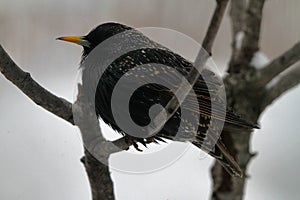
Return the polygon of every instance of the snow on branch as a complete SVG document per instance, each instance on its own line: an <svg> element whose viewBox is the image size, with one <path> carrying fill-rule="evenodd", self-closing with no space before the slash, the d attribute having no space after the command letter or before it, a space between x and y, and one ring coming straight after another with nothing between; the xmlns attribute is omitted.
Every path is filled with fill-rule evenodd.
<svg viewBox="0 0 300 200"><path fill-rule="evenodd" d="M260 51L256 51L258 52L255 52L251 60L250 65L257 69L260 69L267 65L270 61L268 57L262 52Z"/></svg>
<svg viewBox="0 0 300 200"><path fill-rule="evenodd" d="M244 32L243 31L239 31L235 36L235 47L237 50L241 49L242 43L244 36Z"/></svg>

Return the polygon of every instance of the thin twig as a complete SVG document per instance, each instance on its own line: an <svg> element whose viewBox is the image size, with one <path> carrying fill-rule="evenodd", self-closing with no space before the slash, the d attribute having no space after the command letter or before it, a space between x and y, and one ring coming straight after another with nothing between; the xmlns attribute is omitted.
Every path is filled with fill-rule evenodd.
<svg viewBox="0 0 300 200"><path fill-rule="evenodd" d="M152 130L148 130L151 135L158 132L164 125L175 113L177 111L181 104L190 92L192 88L197 81L204 66L211 53L212 46L218 31L228 3L228 0L217 0L217 4L205 37L203 41L202 47L199 51L194 64L195 67L191 69L187 77L188 83L183 81L176 92L176 93L168 103L165 108L165 110L160 112L154 119L154 126Z"/></svg>
<svg viewBox="0 0 300 200"><path fill-rule="evenodd" d="M236 15L240 14L241 19L245 18L242 24L242 32L243 38L242 36L241 46L238 50L234 51L235 47L234 45L232 58L229 65L229 72L237 73L244 69L249 69L249 65L255 52L259 50L259 45L260 29L261 25L263 8L265 0L249 0L247 6L246 10L242 9L240 11L238 7L232 7L232 9L235 9ZM232 22L232 26L237 20L231 18ZM235 36L233 40L237 39ZM237 27L233 27L234 29ZM231 4L234 5L236 4Z"/></svg>
<svg viewBox="0 0 300 200"><path fill-rule="evenodd" d="M262 108L262 110L272 103L275 100L283 94L292 88L296 86L300 83L300 62L298 65L294 67L285 74L279 77L277 75L275 82L275 84L269 88L266 92L265 98L263 99L261 104Z"/></svg>
<svg viewBox="0 0 300 200"><path fill-rule="evenodd" d="M232 45L232 52L229 66L228 71L230 73L235 71L238 70L236 64L238 60L239 53L244 35L243 29L245 21L245 13L247 2L246 0L231 0L230 3L230 14L231 24L232 42L231 47Z"/></svg>
<svg viewBox="0 0 300 200"><path fill-rule="evenodd" d="M247 2L246 0L231 0L230 3L230 15L231 21L232 35L233 41L235 41L235 37L238 32L242 31L245 21L245 12L244 12L246 8Z"/></svg>
<svg viewBox="0 0 300 200"><path fill-rule="evenodd" d="M240 53L241 58L243 58L244 62L249 63L250 63L254 53L259 49L259 44L260 32L262 17L263 8L265 0L250 0L248 3L248 8L247 6L246 13L244 26L243 28L244 36L242 41L242 45Z"/></svg>
<svg viewBox="0 0 300 200"><path fill-rule="evenodd" d="M270 63L266 66L257 72L258 76L258 80L256 80L257 83L264 87L264 86L279 74L295 63L300 60L300 42L298 42L291 48L275 59Z"/></svg>
<svg viewBox="0 0 300 200"><path fill-rule="evenodd" d="M203 48L210 54L212 49L213 43L215 39L222 21L228 2L228 0L217 0L217 5L215 9L214 13L212 17L208 28L204 40L203 38L202 47ZM202 58L200 50L197 57L199 57ZM196 61L195 63L197 67L197 58L196 59Z"/></svg>

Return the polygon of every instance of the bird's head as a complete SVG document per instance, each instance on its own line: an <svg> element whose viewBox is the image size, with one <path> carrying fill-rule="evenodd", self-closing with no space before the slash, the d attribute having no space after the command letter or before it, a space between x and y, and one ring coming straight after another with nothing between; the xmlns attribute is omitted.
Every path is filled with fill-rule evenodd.
<svg viewBox="0 0 300 200"><path fill-rule="evenodd" d="M61 40L74 43L82 46L83 48L83 56L87 55L99 44L110 37L111 37L116 34L132 29L132 28L122 24L111 22L107 23L105 23L98 26L94 29L90 31L87 35L83 36L68 36L58 37L57 40Z"/></svg>

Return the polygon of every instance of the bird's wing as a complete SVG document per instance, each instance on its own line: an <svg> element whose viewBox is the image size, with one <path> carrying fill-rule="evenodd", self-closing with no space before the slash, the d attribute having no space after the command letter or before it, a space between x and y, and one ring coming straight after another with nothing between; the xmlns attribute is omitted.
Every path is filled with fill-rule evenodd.
<svg viewBox="0 0 300 200"><path fill-rule="evenodd" d="M132 95L130 100L129 107L130 114L134 122L141 126L145 126L150 123L151 119L149 115L149 108L155 104L159 104L164 107L172 97L180 85L183 77L186 78L193 65L181 56L166 49L152 48L146 48L130 52L116 59L106 70L98 84L98 91L109 90L104 88L115 88L116 84L118 86L118 92L124 95ZM196 135L198 127L200 130L202 138L206 138L206 134L207 126L211 123L211 119L216 119L219 123L226 119L229 123L240 124L244 121L233 114L228 115L226 112L226 102L224 93L219 91L224 90L222 83L215 73L205 68L201 73L199 79L193 87L194 93L190 93L185 100L185 102L175 114L167 123L164 128L168 135L178 132L178 125L181 119L181 112L186 111L192 113L197 117L200 113L199 127L197 122L197 127L189 127ZM96 101L105 101L105 99L111 99L112 94L108 92L97 95L104 97L96 99ZM126 108L121 107L116 109L120 111L120 116L122 116L122 111L127 112ZM126 79L125 84L117 84L121 77ZM128 91L137 85L141 85L132 93ZM215 141L219 138L219 134L212 135ZM173 91L168 87L172 85ZM110 107L109 103L105 107ZM101 112L101 107L98 111Z"/></svg>

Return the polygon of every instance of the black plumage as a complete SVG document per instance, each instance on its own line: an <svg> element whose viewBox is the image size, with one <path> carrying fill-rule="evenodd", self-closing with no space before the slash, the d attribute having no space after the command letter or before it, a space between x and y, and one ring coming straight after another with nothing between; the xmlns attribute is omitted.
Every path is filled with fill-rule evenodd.
<svg viewBox="0 0 300 200"><path fill-rule="evenodd" d="M138 31L124 25L116 23L106 23L100 25L85 36L79 38L75 43L81 44L84 48L82 62L84 62L95 47L113 36L124 33L123 37L132 42L139 45L142 44L142 48L138 48L127 52L118 57L108 66L85 66L83 74L83 80L90 81L98 69L105 69L95 88L96 93L94 97L96 114L100 117L115 130L126 135L132 135L132 133L126 133L120 128L114 119L111 103L113 92L120 78L126 76L127 84L121 85L121 93L127 94L131 84L138 83L142 86L135 90L130 98L129 105L129 112L132 120L139 126L147 126L151 121L149 114L149 109L156 104L161 104L164 108L174 94L169 88L161 84L151 83L152 78L178 87L178 80L182 80L179 75L186 77L193 66L192 63L163 46L151 40ZM193 88L196 94L195 98L187 98L185 106L181 106L171 118L157 134L150 141L160 140L162 138L174 139L182 141L189 141L198 147L205 151L218 160L231 175L242 175L240 168L226 149L221 140L220 135L222 128L222 121L225 120L225 127L256 128L256 125L250 123L224 108L225 97L220 95L218 92L222 86L217 80L217 76L210 70L204 69ZM180 130L179 126L182 112L189 112L192 116L191 121L188 120L183 122L183 126L184 130ZM126 110L121 106L115 105L121 119ZM113 46L106 51L113 53L117 51ZM212 116L212 105L218 110ZM137 141L144 143L144 138L142 135ZM200 118L196 123L192 123L196 118L197 114ZM116 46L121 49L127 47L120 45ZM177 131L181 131L180 136L176 136ZM59 38L68 41L67 37ZM142 73L135 72L140 69ZM130 35L125 32L130 30ZM137 66L142 66L138 70ZM157 66L161 63L162 67Z"/></svg>

